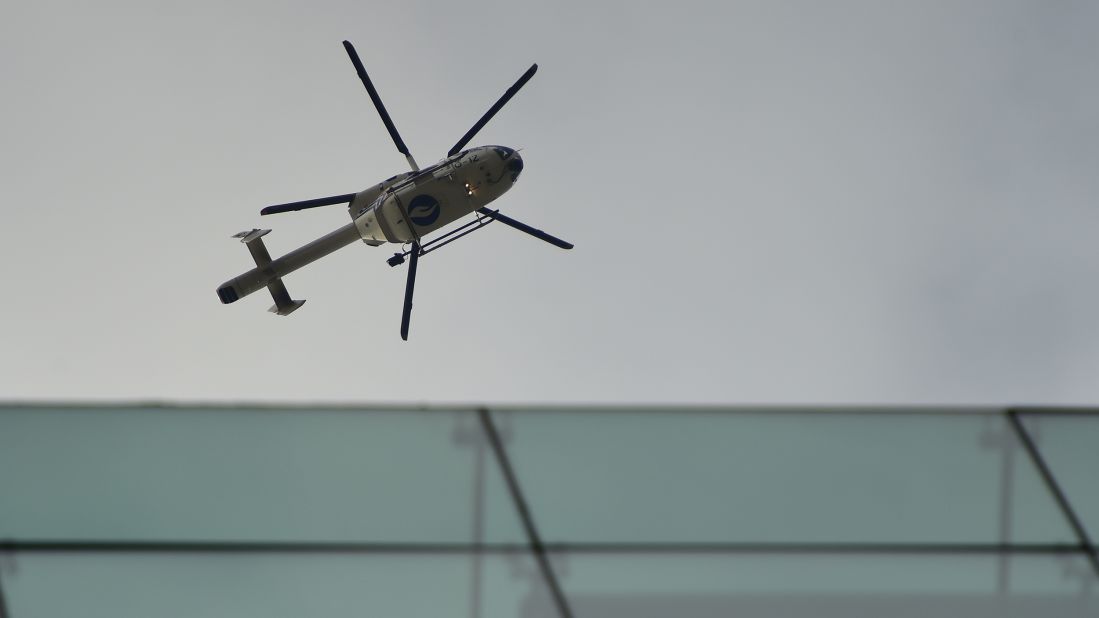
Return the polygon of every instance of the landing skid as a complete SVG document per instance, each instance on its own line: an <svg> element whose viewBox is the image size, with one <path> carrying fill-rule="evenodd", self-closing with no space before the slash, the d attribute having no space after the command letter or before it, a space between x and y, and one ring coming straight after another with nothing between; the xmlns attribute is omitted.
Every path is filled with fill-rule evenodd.
<svg viewBox="0 0 1099 618"><path fill-rule="evenodd" d="M478 217L478 218L448 232L424 244L419 247L418 256L422 256L473 232L493 222L495 219L488 217ZM412 248L401 253L396 253L391 257L387 259L387 263L392 267L394 267L404 263L406 257L412 253Z"/></svg>
<svg viewBox="0 0 1099 618"><path fill-rule="evenodd" d="M480 217L420 246L414 243L412 249L396 254L386 260L390 266L396 266L404 263L405 257L410 255L413 251L418 251L417 257L422 256L430 252L471 233L497 220L509 226L563 249L572 249L574 245L540 230L501 214L498 210L483 207L476 210Z"/></svg>

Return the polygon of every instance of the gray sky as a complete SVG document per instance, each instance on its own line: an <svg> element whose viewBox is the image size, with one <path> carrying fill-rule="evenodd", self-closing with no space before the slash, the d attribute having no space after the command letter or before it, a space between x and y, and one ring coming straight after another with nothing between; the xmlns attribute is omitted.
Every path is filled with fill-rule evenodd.
<svg viewBox="0 0 1099 618"><path fill-rule="evenodd" d="M1092 2L675 2L412 2L192 2L8 2L0 14L0 164L2 168L0 398L128 398L468 402L1095 403L1099 398L1099 73L1099 4ZM264 292L222 307L214 287L252 266L246 249L229 235L253 227L272 227L267 246L279 255L347 222L340 206L259 219L261 206L360 190L405 168L339 43L344 37L354 42L404 138L421 165L437 160L532 61L541 71L472 143L522 147L527 166L520 184L495 205L578 246L568 253L496 225L422 260L409 343L398 335L404 271L384 264L391 249L353 245L285 279L291 294L310 303L287 319L273 316Z"/></svg>

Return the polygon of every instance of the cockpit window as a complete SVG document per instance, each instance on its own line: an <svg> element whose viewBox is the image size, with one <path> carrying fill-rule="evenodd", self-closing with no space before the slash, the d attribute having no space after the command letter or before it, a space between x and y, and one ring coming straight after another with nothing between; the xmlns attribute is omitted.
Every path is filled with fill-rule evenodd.
<svg viewBox="0 0 1099 618"><path fill-rule="evenodd" d="M512 154L510 150L498 147L494 147L493 149L496 153L502 160L506 160L510 158Z"/></svg>

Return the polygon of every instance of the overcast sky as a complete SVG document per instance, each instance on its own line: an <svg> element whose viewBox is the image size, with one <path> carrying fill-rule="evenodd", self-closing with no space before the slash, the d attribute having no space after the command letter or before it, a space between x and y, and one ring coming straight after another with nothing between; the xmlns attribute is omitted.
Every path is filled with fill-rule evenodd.
<svg viewBox="0 0 1099 618"><path fill-rule="evenodd" d="M1097 403L1099 375L1099 3L1038 1L690 2L392 2L16 2L0 10L0 192L5 217L0 225L0 399L148 399L392 402ZM268 249L280 255L348 222L342 206L260 218L263 205L354 192L405 169L340 44L353 41L406 142L422 166L436 161L533 61L541 70L472 143L522 147L527 170L495 207L577 244L568 253L497 224L421 260L409 342L398 334L405 271L385 265L393 247L351 246L284 279L292 296L310 301L291 317L273 316L263 291L223 307L215 287L253 265L245 248L230 234L269 226Z"/></svg>

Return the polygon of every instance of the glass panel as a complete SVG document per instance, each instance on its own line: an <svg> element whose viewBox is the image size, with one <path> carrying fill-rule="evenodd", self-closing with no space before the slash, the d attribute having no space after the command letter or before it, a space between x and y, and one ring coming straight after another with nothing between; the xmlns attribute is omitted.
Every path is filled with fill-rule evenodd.
<svg viewBox="0 0 1099 618"><path fill-rule="evenodd" d="M10 616L79 616L88 618L215 617L311 618L365 616L511 618L525 611L546 615L553 611L538 607L547 598L531 558L525 554L484 556L440 555L372 555L264 554L260 555L156 554L60 554L8 556L3 580Z"/></svg>
<svg viewBox="0 0 1099 618"><path fill-rule="evenodd" d="M448 543L521 542L525 539L490 450L482 442L480 425L473 413L310 409L0 408L0 487L4 493L0 515L0 539L81 540L330 541Z"/></svg>
<svg viewBox="0 0 1099 618"><path fill-rule="evenodd" d="M1093 543L1099 542L1099 415L1087 414L1074 414L1052 415L1028 414L1021 417L1027 429L1076 514L1086 529Z"/></svg>
<svg viewBox="0 0 1099 618"><path fill-rule="evenodd" d="M573 543L866 542L893 543L933 543L1072 542L1072 535L1000 414L820 413L765 412L739 413L684 411L621 412L575 411L497 412L516 471L543 536L549 542Z"/></svg>
<svg viewBox="0 0 1099 618"><path fill-rule="evenodd" d="M554 556L561 583L576 615L609 618L704 617L721 616L844 618L953 616L980 617L1094 617L1099 606L1095 576L1080 556L934 556L746 554L739 555L645 554L601 555L564 553ZM553 613L526 613L525 618L550 618Z"/></svg>

